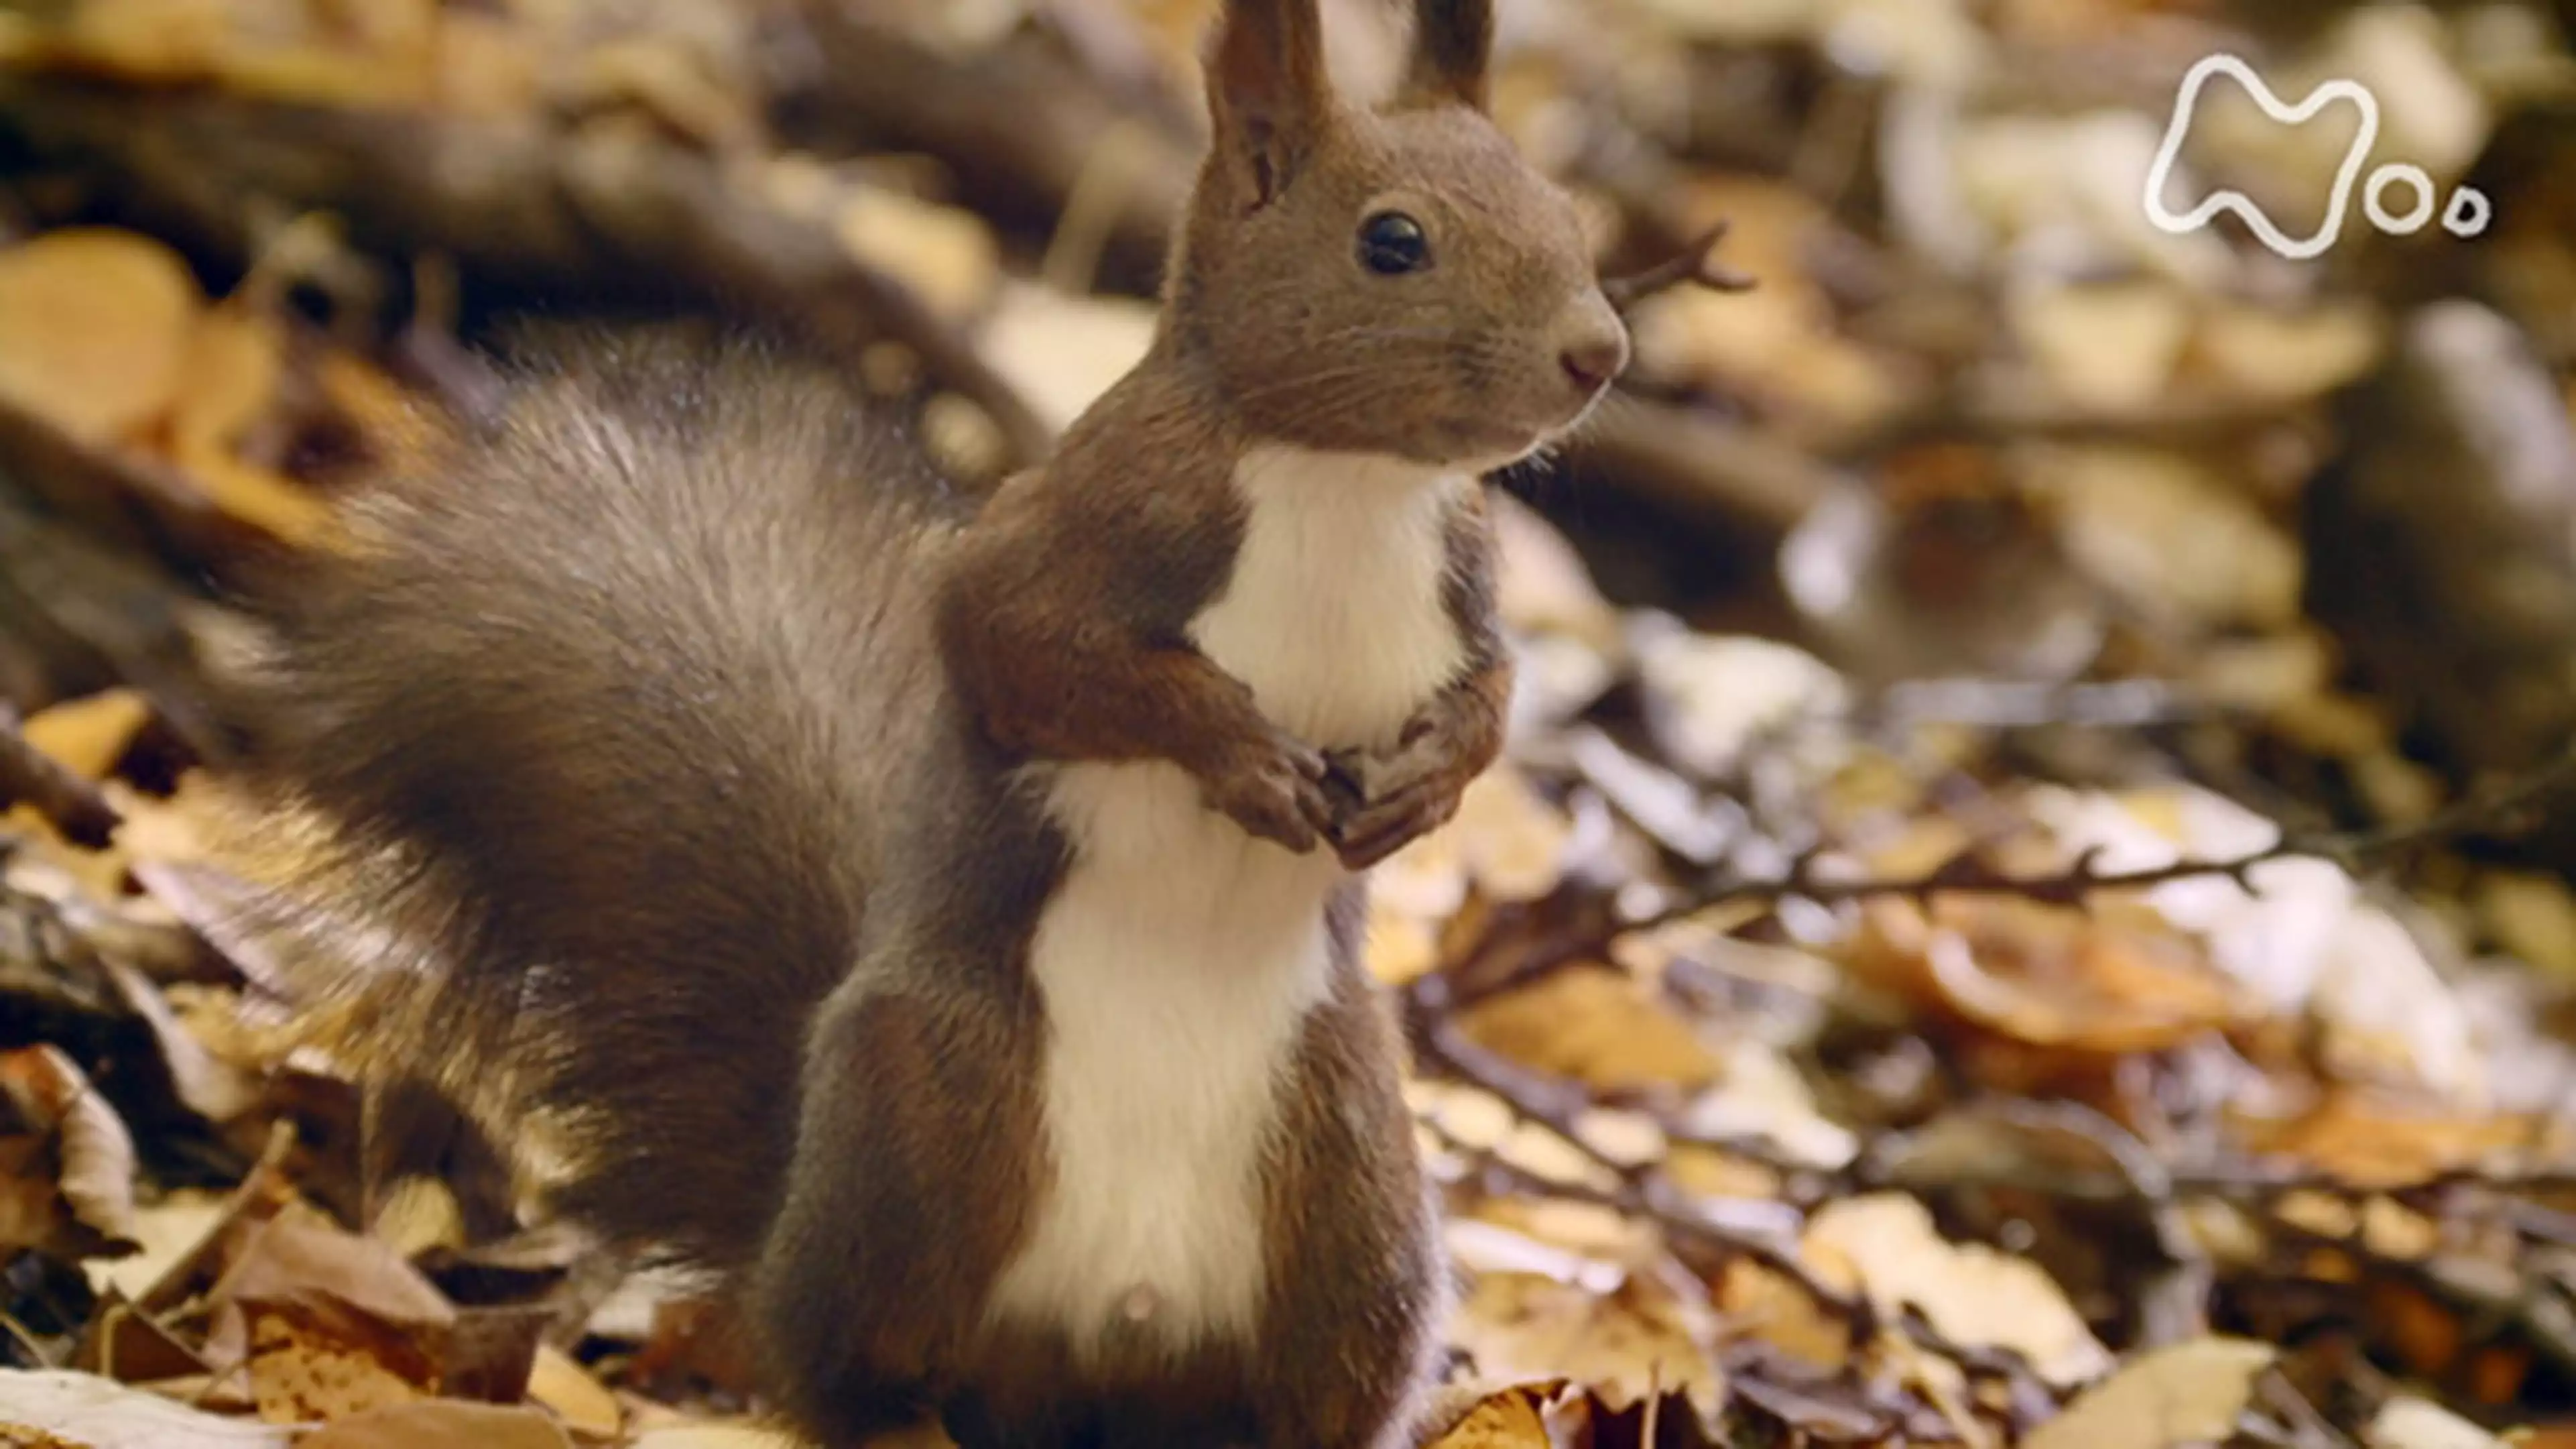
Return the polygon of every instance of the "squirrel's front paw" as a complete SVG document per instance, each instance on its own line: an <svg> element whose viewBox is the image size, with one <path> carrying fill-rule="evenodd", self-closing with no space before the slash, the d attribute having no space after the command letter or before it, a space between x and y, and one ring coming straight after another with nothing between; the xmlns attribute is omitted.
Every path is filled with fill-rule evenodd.
<svg viewBox="0 0 2576 1449"><path fill-rule="evenodd" d="M1434 725L1409 727L1402 745L1385 752L1336 752L1331 765L1350 799L1338 813L1328 836L1345 868L1364 871L1455 816L1463 792L1483 766L1484 761Z"/></svg>
<svg viewBox="0 0 2576 1449"><path fill-rule="evenodd" d="M1325 785L1328 768L1322 753L1276 729L1266 737L1245 743L1202 775L1202 794L1209 807L1231 818L1248 833L1298 853L1310 852L1332 829L1335 812Z"/></svg>

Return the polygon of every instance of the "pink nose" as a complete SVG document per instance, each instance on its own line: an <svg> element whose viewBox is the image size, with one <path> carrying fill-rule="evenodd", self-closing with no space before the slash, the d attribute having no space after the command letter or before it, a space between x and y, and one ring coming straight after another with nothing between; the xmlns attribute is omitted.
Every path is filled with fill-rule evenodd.
<svg viewBox="0 0 2576 1449"><path fill-rule="evenodd" d="M1563 370L1577 386L1587 392L1597 392L1609 385L1624 369L1628 361L1629 345L1623 329L1613 327L1576 339L1565 346L1560 357Z"/></svg>

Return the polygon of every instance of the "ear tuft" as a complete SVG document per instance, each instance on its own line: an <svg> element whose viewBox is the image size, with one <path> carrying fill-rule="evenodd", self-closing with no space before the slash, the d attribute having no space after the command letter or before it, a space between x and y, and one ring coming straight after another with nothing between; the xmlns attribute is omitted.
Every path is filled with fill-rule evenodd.
<svg viewBox="0 0 2576 1449"><path fill-rule="evenodd" d="M1276 198L1306 159L1329 122L1333 104L1323 45L1318 0L1227 0L1208 50L1205 69L1214 145L1213 160L1248 186L1250 205L1260 206Z"/></svg>
<svg viewBox="0 0 2576 1449"><path fill-rule="evenodd" d="M1412 100L1449 100L1484 112L1489 104L1489 72L1495 26L1492 0L1415 0L1416 30L1405 94Z"/></svg>

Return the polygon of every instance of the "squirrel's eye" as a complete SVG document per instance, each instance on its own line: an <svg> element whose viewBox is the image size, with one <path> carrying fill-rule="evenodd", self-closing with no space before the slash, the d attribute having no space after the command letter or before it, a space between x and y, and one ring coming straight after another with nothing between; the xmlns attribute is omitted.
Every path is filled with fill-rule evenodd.
<svg viewBox="0 0 2576 1449"><path fill-rule="evenodd" d="M1380 275L1394 276L1421 270L1430 263L1428 238L1419 222L1405 213L1390 211L1373 214L1364 222L1359 234L1359 256L1364 265Z"/></svg>

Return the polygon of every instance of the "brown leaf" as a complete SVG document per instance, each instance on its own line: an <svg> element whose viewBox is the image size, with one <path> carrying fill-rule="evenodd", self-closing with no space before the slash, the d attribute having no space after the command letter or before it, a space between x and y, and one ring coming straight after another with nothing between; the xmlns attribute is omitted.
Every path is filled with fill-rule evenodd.
<svg viewBox="0 0 2576 1449"><path fill-rule="evenodd" d="M36 1176L0 1181L0 1244L73 1250L80 1255L129 1252L134 1248L135 1143L123 1121L71 1058L52 1046L40 1045L0 1054L0 1094L14 1121L34 1130L10 1149L11 1138L0 1138L0 1167L15 1163L20 1174L34 1169Z"/></svg>
<svg viewBox="0 0 2576 1449"><path fill-rule="evenodd" d="M2533 1125L2515 1117L2467 1115L2359 1088L2330 1091L2299 1116L2278 1122L2241 1117L2234 1125L2248 1151L2290 1159L2324 1171L2353 1187L2397 1188L2420 1183L2447 1171L2472 1167L2532 1142Z"/></svg>
<svg viewBox="0 0 2576 1449"><path fill-rule="evenodd" d="M1484 1397L1439 1438L1433 1441L1433 1449L1551 1449L1544 1409L1559 1390L1558 1383L1513 1386Z"/></svg>
<svg viewBox="0 0 2576 1449"><path fill-rule="evenodd" d="M308 1206L291 1202L268 1221L252 1226L226 1274L221 1297L244 1303L332 1301L396 1328L443 1331L453 1321L454 1306L389 1245L345 1232Z"/></svg>
<svg viewBox="0 0 2576 1449"><path fill-rule="evenodd" d="M1864 930L1854 945L1854 965L1862 972L1970 1024L2031 1046L2090 1055L2123 1055L2171 1048L2247 1019L2241 999L2181 936L2028 901L1946 896L1926 911L1908 901L1875 901L1864 907Z"/></svg>
<svg viewBox="0 0 2576 1449"><path fill-rule="evenodd" d="M432 1392L439 1371L426 1353L380 1324L332 1305L304 1301L265 1303L248 1308L249 1355L247 1373L260 1417L276 1423L328 1422L414 1401Z"/></svg>
<svg viewBox="0 0 2576 1449"><path fill-rule="evenodd" d="M104 228L61 229L0 251L0 395L83 442L102 443L133 436L163 416L174 401L201 304L201 294L185 263L165 245L137 234Z"/></svg>

